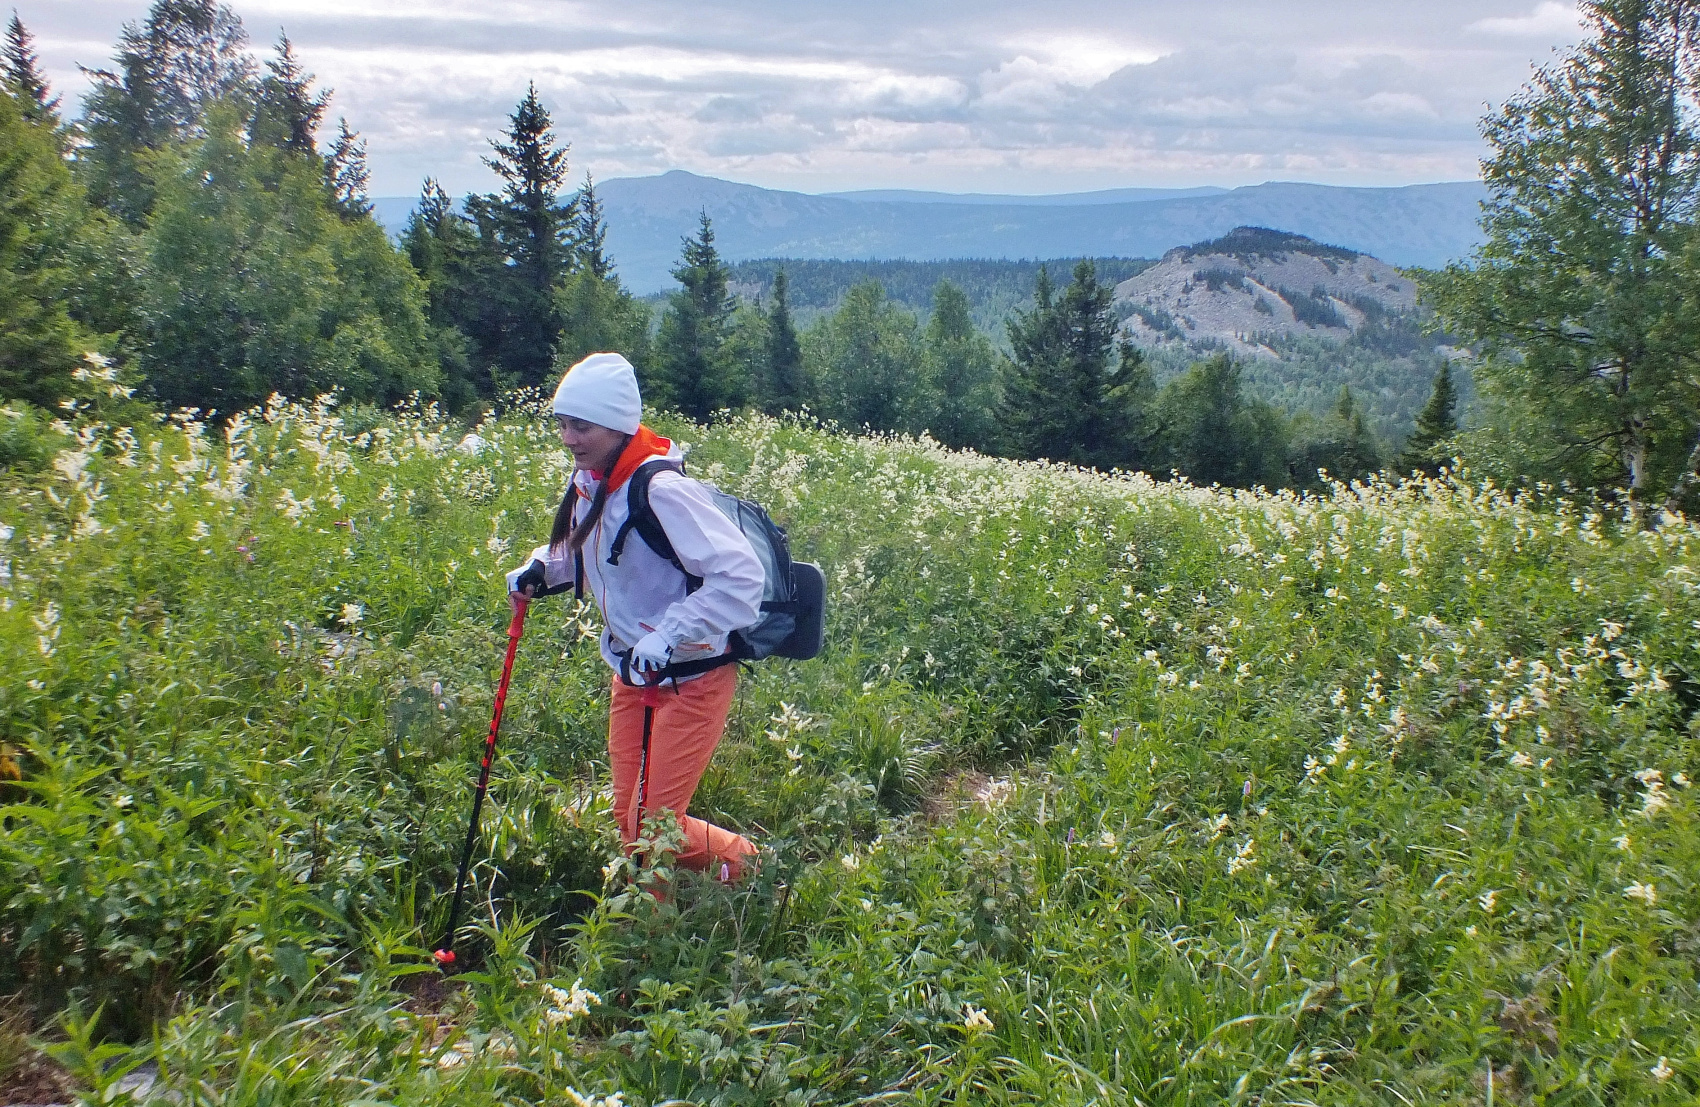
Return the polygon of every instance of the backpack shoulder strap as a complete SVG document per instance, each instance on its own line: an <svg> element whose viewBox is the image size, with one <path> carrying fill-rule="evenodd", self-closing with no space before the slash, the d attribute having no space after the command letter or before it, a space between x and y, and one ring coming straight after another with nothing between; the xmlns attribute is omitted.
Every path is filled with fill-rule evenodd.
<svg viewBox="0 0 1700 1107"><path fill-rule="evenodd" d="M645 462L637 468L627 482L627 517L617 532L607 560L609 565L617 565L630 532L635 529L652 551L678 568L681 573L685 572L659 520L655 515L649 501L649 486L654 475L661 471L684 472L681 461L668 458L657 458Z"/></svg>

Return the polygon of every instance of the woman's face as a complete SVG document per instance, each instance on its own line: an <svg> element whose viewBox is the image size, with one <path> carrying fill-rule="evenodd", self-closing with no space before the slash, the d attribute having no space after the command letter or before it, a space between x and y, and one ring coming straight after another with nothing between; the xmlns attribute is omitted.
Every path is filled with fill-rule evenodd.
<svg viewBox="0 0 1700 1107"><path fill-rule="evenodd" d="M572 452L576 469L605 473L615 462L626 437L621 432L585 420L562 415L557 417L560 436L564 446Z"/></svg>

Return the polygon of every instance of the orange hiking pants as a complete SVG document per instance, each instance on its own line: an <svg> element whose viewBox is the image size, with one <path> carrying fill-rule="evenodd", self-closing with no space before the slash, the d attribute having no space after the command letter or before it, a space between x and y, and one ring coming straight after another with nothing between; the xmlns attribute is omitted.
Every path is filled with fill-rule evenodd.
<svg viewBox="0 0 1700 1107"><path fill-rule="evenodd" d="M729 879L737 880L757 850L746 837L686 814L695 790L723 734L737 679L736 665L724 665L694 679L651 692L655 705L645 779L640 778L645 689L625 685L617 675L614 679L609 734L614 808L624 842L629 846L637 839L642 819L668 809L682 822L687 846L675 860L685 867L718 875L723 864Z"/></svg>

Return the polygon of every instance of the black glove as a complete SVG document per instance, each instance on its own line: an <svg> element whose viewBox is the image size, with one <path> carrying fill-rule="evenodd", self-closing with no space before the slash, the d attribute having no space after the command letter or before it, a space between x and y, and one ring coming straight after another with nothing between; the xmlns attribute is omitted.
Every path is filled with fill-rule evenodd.
<svg viewBox="0 0 1700 1107"><path fill-rule="evenodd" d="M534 597L543 595L548 589L544 563L540 560L534 559L516 578L513 591Z"/></svg>

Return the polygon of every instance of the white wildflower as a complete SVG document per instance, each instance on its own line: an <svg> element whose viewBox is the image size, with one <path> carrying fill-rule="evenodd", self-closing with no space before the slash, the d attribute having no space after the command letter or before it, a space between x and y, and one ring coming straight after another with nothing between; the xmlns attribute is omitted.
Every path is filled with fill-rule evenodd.
<svg viewBox="0 0 1700 1107"><path fill-rule="evenodd" d="M1639 900L1649 907L1656 904L1657 896L1655 885L1650 883L1633 882L1623 890L1623 894L1628 898Z"/></svg>
<svg viewBox="0 0 1700 1107"><path fill-rule="evenodd" d="M1223 813L1211 821L1210 826L1212 831L1211 838L1213 841L1223 835L1229 827L1231 821L1229 814Z"/></svg>
<svg viewBox="0 0 1700 1107"><path fill-rule="evenodd" d="M1509 757L1509 764L1513 767L1521 769L1529 768L1534 765L1534 760L1526 753L1522 751L1516 751Z"/></svg>
<svg viewBox="0 0 1700 1107"><path fill-rule="evenodd" d="M856 854L852 853L844 855L841 859L841 863L845 869L853 871L858 869L860 865L859 859Z"/></svg>
<svg viewBox="0 0 1700 1107"><path fill-rule="evenodd" d="M1227 874L1232 875L1254 866L1257 860L1255 854L1256 843L1254 838L1249 838L1236 848L1236 856L1228 861Z"/></svg>
<svg viewBox="0 0 1700 1107"><path fill-rule="evenodd" d="M1650 1068L1649 1072L1661 1083L1667 1081L1674 1075L1674 1071L1669 1065L1666 1056L1660 1056L1656 1064Z"/></svg>
<svg viewBox="0 0 1700 1107"><path fill-rule="evenodd" d="M1620 851L1627 851L1631 849L1632 843L1631 835L1625 834L1615 837L1611 840L1614 846Z"/></svg>
<svg viewBox="0 0 1700 1107"><path fill-rule="evenodd" d="M345 628L351 629L363 621L364 613L363 605L356 603L343 603L341 609L341 613L338 620Z"/></svg>
<svg viewBox="0 0 1700 1107"><path fill-rule="evenodd" d="M1477 897L1479 905L1484 913L1491 914L1494 912L1497 901L1497 890L1490 889Z"/></svg>
<svg viewBox="0 0 1700 1107"><path fill-rule="evenodd" d="M1118 843L1117 837L1113 832L1105 831L1099 836L1099 845L1104 849L1113 851L1117 849Z"/></svg>
<svg viewBox="0 0 1700 1107"><path fill-rule="evenodd" d="M984 1009L965 1003L963 1024L966 1031L972 1034L976 1034L994 1029L994 1024Z"/></svg>

